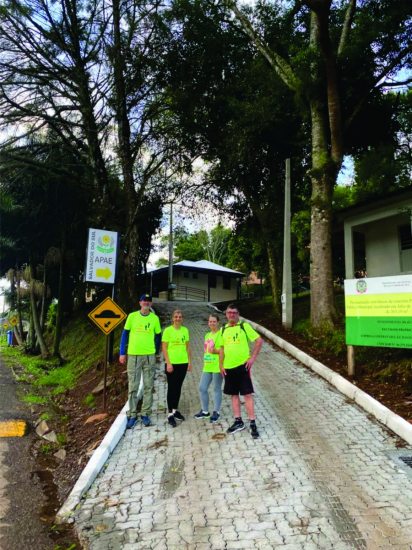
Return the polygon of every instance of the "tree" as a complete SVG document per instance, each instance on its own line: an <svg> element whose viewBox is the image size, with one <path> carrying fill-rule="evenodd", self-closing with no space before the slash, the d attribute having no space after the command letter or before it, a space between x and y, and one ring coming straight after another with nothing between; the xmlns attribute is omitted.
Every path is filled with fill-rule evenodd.
<svg viewBox="0 0 412 550"><path fill-rule="evenodd" d="M411 23L409 2L401 0L397 2L369 0L357 5L356 0L348 0L343 11L339 3L328 0L303 0L282 13L272 11L271 16L285 23L283 30L297 41L295 47L291 41L288 48L282 51L285 44L279 35L261 34L252 24L247 14L248 9L240 10L234 0L225 0L225 4L234 14L241 27L264 57L272 69L292 93L302 97L301 109L310 118L311 130L311 156L312 166L310 172L312 186L311 237L311 319L314 326L333 323L334 315L331 238L332 216L332 193L348 144L344 141L351 126L368 103L383 87L389 77L411 60L411 51L407 44ZM265 18L269 14L265 5L258 5L254 13L266 31ZM350 96L351 101L344 103L344 96Z"/></svg>
<svg viewBox="0 0 412 550"><path fill-rule="evenodd" d="M113 219L120 219L112 204L118 204L117 195L121 194L123 203L121 262L123 304L136 297L136 279L139 269L139 238L138 231L140 210L144 207L146 194L152 194L156 185L159 198L165 196L159 185L167 183L173 170L187 162L187 158L179 154L177 126L165 107L158 84L157 74L164 46L159 18L160 3L126 0L79 2L75 0L16 0L5 5L0 12L0 128L17 127L17 137L10 138L9 143L23 142L27 137L50 129L72 148L87 154L94 183L90 193L96 223L100 226L113 228ZM121 172L121 183L114 188L111 184L111 174ZM162 178L157 177L161 170L169 175Z"/></svg>
<svg viewBox="0 0 412 550"><path fill-rule="evenodd" d="M46 305L46 298L48 294L57 298L57 317L54 342L54 354L59 357L59 350L63 313L71 308L72 286L78 272L83 269L84 261L83 255L88 217L86 194L89 181L85 163L80 164L78 156L50 136L50 141L31 142L29 146L4 149L0 156L0 188L8 194L19 207L3 214L3 233L13 242L13 246L2 250L2 266L12 268L26 266L26 280L30 290L31 312L37 339L41 346L43 355L49 353L43 339L43 333ZM57 267L58 274L53 285L52 271ZM69 256L75 259L69 269ZM52 256L56 261L51 261Z"/></svg>
<svg viewBox="0 0 412 550"><path fill-rule="evenodd" d="M229 214L236 224L244 225L244 219L256 221L267 259L267 272L271 285L275 312L280 313L280 279L282 250L284 169L286 157L294 157L294 208L301 202L296 198L305 192L304 178L301 174L305 149L304 126L292 98L288 97L277 76L268 72L266 64L250 46L249 40L242 33L234 32L225 19L226 13L220 4L214 6L207 2L194 2L183 0L175 3L170 15L174 20L168 55L168 71L165 75L165 85L168 85L171 105L186 131L186 148L200 155L209 163L204 176L203 198Z"/></svg>

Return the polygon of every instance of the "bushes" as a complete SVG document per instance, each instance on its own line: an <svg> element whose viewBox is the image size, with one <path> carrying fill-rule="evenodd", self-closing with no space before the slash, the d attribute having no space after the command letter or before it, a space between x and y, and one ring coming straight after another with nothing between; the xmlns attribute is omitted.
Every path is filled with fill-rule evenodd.
<svg viewBox="0 0 412 550"><path fill-rule="evenodd" d="M314 347L323 351L326 351L334 355L340 355L344 356L346 354L345 331L343 327L332 328L328 325L318 328L311 327L310 321L306 319L297 322L294 327L295 332L299 333L311 342Z"/></svg>

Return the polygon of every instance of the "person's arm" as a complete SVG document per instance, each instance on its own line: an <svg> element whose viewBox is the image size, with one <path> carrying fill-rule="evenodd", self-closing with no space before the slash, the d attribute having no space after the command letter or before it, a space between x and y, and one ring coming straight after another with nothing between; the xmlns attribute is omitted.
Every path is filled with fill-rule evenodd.
<svg viewBox="0 0 412 550"><path fill-rule="evenodd" d="M192 370L192 366L191 353L190 344L187 340L186 345L187 352L188 358L188 372L191 372Z"/></svg>
<svg viewBox="0 0 412 550"><path fill-rule="evenodd" d="M226 372L223 365L224 365L224 348L222 347L218 349L219 357L219 368L222 375L222 376L226 376Z"/></svg>
<svg viewBox="0 0 412 550"><path fill-rule="evenodd" d="M245 364L248 371L249 370L250 370L254 363L260 351L263 344L263 339L259 336L254 342L253 350L251 356Z"/></svg>
<svg viewBox="0 0 412 550"><path fill-rule="evenodd" d="M125 329L122 332L120 344L119 364L125 364L126 362L126 352L127 350L130 331Z"/></svg>
<svg viewBox="0 0 412 550"><path fill-rule="evenodd" d="M157 333L159 334L155 334L154 338L155 344L155 352L157 356L160 352L161 344L161 333Z"/></svg>
<svg viewBox="0 0 412 550"><path fill-rule="evenodd" d="M162 344L162 352L165 360L167 372L172 373L174 369L173 370L173 365L171 364L170 359L168 353L168 342L163 341Z"/></svg>

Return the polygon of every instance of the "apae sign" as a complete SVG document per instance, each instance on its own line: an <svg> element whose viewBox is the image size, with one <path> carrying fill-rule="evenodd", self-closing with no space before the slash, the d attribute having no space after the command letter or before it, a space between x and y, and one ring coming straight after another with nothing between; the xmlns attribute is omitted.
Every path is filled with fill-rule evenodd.
<svg viewBox="0 0 412 550"><path fill-rule="evenodd" d="M102 283L114 284L115 278L117 253L118 233L112 231L90 228L89 230L86 270L86 281Z"/></svg>

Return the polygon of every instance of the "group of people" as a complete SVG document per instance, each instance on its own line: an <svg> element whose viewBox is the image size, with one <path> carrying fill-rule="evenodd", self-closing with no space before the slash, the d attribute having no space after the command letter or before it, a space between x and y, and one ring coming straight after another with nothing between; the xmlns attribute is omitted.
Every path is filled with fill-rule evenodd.
<svg viewBox="0 0 412 550"><path fill-rule="evenodd" d="M159 318L151 309L152 297L148 294L144 294L139 299L140 310L129 313L121 337L119 362L127 365L129 408L127 415L127 429L133 428L137 421L137 399L140 380L143 374L143 400L141 410L141 423L147 427L152 425L151 416L152 410L154 377L156 360L161 348L164 359L167 389L168 424L175 429L178 421L185 421L184 417L178 410L182 386L187 373L192 371L192 360L190 346L190 334L188 328L183 325L183 313L177 308L172 315L172 323L162 333ZM204 338L204 352L203 369L199 387L201 410L193 417L198 420L207 419L213 423L219 421L222 398L222 384L224 380L223 393L231 396L231 400L234 417L234 423L226 430L231 435L246 428L242 418L240 396L243 396L250 425L250 432L253 438L259 438L259 433L256 424L253 395L254 391L251 375L251 369L262 346L262 339L249 323L239 321L239 309L231 303L226 310L227 323L220 328L218 316L214 314L209 315L208 324L209 329ZM209 388L213 381L214 404L212 414L209 410ZM253 343L252 354L249 343Z"/></svg>

